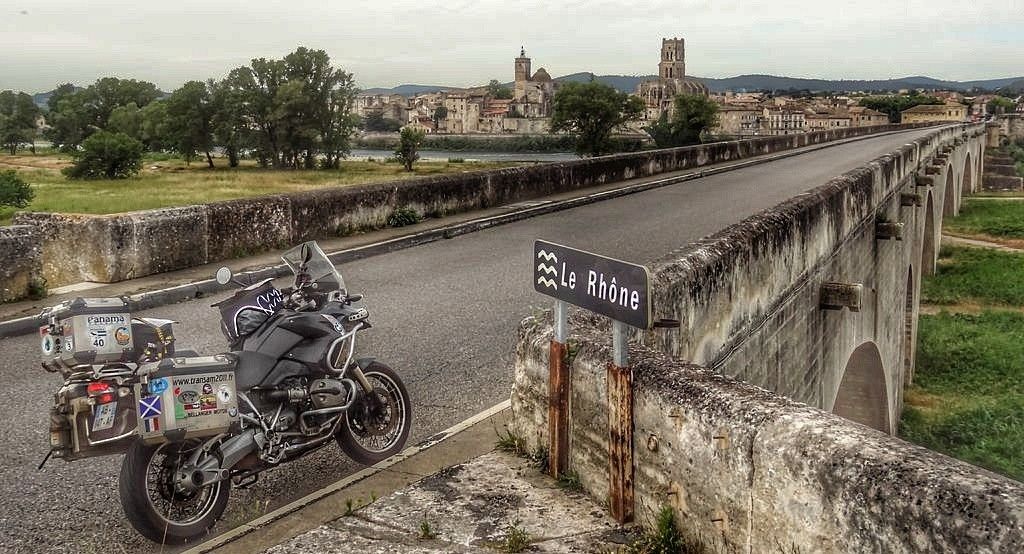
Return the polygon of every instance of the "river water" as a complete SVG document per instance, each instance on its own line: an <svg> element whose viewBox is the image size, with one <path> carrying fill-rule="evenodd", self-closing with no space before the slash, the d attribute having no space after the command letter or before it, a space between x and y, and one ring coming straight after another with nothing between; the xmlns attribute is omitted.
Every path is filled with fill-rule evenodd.
<svg viewBox="0 0 1024 554"><path fill-rule="evenodd" d="M574 160L579 159L575 154L568 152L545 153L531 152L498 152L426 150L419 150L420 160L437 160L460 159L467 161L512 162L554 162ZM393 150L359 149L353 149L348 159L364 160L369 157L380 159L394 156Z"/></svg>

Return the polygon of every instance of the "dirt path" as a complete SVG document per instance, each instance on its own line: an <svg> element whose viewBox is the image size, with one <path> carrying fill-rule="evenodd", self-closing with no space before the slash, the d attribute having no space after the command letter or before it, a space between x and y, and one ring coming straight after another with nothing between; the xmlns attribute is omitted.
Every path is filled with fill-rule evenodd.
<svg viewBox="0 0 1024 554"><path fill-rule="evenodd" d="M949 245L985 248L1014 253L1024 253L1024 240L1020 239L1009 239L984 235L961 235L945 231L942 236L942 242Z"/></svg>

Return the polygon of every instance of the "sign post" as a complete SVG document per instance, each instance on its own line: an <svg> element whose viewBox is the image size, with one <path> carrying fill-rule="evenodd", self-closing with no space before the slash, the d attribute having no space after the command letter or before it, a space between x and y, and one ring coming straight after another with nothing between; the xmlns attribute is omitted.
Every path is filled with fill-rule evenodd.
<svg viewBox="0 0 1024 554"><path fill-rule="evenodd" d="M549 351L549 473L556 478L568 470L570 375L566 362L567 304L572 304L613 319L613 359L607 369L607 389L609 408L609 501L611 514L620 523L630 522L634 516L633 461L632 371L628 359L629 327L648 329L653 328L649 272L645 267L537 239L534 246L534 286L536 291L555 298L555 335Z"/></svg>

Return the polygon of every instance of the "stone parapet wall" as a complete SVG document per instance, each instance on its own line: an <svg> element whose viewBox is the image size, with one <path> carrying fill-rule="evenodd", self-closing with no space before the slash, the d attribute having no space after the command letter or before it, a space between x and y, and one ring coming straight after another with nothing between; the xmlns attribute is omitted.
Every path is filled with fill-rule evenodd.
<svg viewBox="0 0 1024 554"><path fill-rule="evenodd" d="M36 227L24 225L0 227L0 303L28 296L33 288L42 285L42 254L39 247L40 241L40 230Z"/></svg>
<svg viewBox="0 0 1024 554"><path fill-rule="evenodd" d="M1018 552L1024 550L1024 485L760 389L634 344L630 353L634 376L634 481L638 519L649 523L661 508L671 506L682 529L706 542L709 551L749 553L803 551L832 552ZM570 470L578 472L583 488L600 503L608 499L608 404L605 372L611 357L609 333L595 320L577 316L572 323L574 356L571 361ZM548 343L553 336L549 317L527 319L521 328L515 365L511 430L535 448L547 448Z"/></svg>
<svg viewBox="0 0 1024 554"><path fill-rule="evenodd" d="M886 125L877 127L847 128L805 134L751 139L489 171L483 171L219 202L204 205L101 216L37 213L20 213L13 218L16 224L36 225L43 229L44 274L52 287L84 281L114 282L279 248L305 240L333 237L384 226L390 213L405 206L429 217L495 206L596 185L719 163L862 135L904 129L911 126Z"/></svg>

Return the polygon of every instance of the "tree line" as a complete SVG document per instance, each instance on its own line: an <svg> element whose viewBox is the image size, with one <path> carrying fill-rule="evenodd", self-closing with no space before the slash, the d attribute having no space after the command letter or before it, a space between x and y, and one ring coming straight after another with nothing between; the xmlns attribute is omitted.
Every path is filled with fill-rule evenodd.
<svg viewBox="0 0 1024 554"><path fill-rule="evenodd" d="M263 167L300 169L337 168L348 151L357 120L353 112L356 90L351 74L333 66L327 52L301 47L280 59L254 58L250 64L233 69L223 78L187 82L169 94L162 93L153 83L131 79L103 78L83 89L64 83L54 91L47 102L45 138L62 151L80 154L91 138L97 141L155 152L174 151L189 161L201 157L213 168L213 153L222 151L233 168L244 155L251 155ZM0 113L5 113L6 96L14 96L14 102L23 103L28 94L0 94ZM30 142L28 133L23 133L11 141ZM38 109L32 115L34 130ZM23 112L32 112L25 104Z"/></svg>

